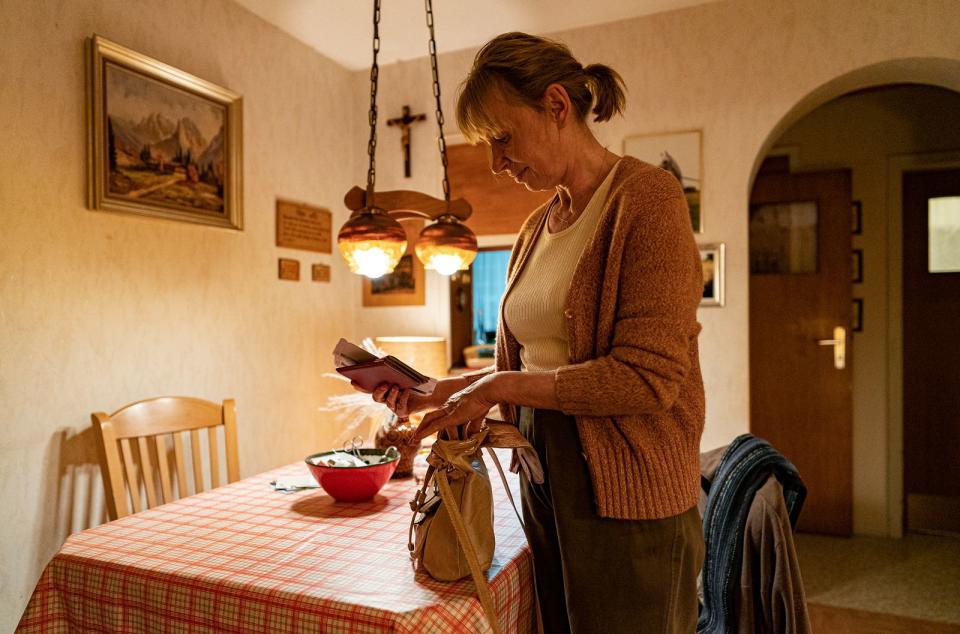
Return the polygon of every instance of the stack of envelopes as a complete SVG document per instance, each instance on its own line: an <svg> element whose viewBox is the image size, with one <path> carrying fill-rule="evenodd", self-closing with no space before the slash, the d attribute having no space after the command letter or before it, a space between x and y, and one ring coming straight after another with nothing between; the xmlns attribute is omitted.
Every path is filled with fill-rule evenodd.
<svg viewBox="0 0 960 634"><path fill-rule="evenodd" d="M423 394L431 394L437 381L422 374L394 356L390 355L379 357L341 338L334 350L334 356L337 372L348 378L365 390L371 391L382 383L396 385L404 389L410 389Z"/></svg>

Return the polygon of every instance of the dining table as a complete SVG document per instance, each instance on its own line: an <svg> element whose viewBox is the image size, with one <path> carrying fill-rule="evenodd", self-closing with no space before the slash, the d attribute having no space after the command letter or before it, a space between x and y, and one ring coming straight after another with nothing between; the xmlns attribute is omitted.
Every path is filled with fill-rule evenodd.
<svg viewBox="0 0 960 634"><path fill-rule="evenodd" d="M309 473L305 462L294 463L72 534L44 569L17 628L18 633L84 632L287 633L328 632L491 632L470 576L455 582L439 582L413 567L407 548L412 499L425 468L422 454L411 478L390 480L372 500L350 503L337 501L317 487L286 493L274 489L272 482ZM487 577L502 632L531 632L536 630L532 559L526 539L495 468L486 457L493 491L496 549ZM506 473L514 498L519 499L519 477ZM509 463L509 452L498 450L502 462Z"/></svg>

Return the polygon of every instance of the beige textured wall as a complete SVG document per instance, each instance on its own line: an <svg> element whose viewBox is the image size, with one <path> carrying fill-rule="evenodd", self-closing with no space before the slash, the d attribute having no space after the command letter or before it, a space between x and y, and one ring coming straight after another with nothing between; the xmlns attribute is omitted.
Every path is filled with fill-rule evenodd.
<svg viewBox="0 0 960 634"><path fill-rule="evenodd" d="M274 199L279 196L331 207L336 227L345 219L341 196L354 177L355 123L364 120L355 111L348 72L227 0L146 2L1 0L0 5L0 337L0 406L4 415L0 449L0 632L12 631L41 570L69 532L101 521L103 497L89 417L94 409L111 411L129 402L154 395L189 394L217 400L229 396L237 398L242 475L248 475L304 457L310 448L326 448L335 430L325 428L316 408L331 388L318 374L331 368L329 352L341 332L350 336L359 293L340 258L274 248ZM188 224L92 211L85 209L84 39L95 32L239 93L244 97L244 232ZM299 257L308 277L310 261L333 263L331 284L279 282L276 271L278 254Z"/></svg>
<svg viewBox="0 0 960 634"><path fill-rule="evenodd" d="M895 155L936 153L952 150L960 151L960 93L926 86L904 86L878 91L850 95L828 103L800 120L782 135L776 143L795 152L794 171L845 168L852 169L853 198L863 202L863 234L853 237L853 247L863 249L865 282L853 286L854 296L865 298L864 330L853 335L854 424L854 532L862 534L886 535L889 523L886 478L890 443L902 447L901 439L887 435L888 403L885 398L888 360L889 329L900 329L899 320L892 324L887 305L891 280L888 274L888 241L899 242L903 236L892 230L888 215L901 213L900 208L891 208L888 199L889 179L898 177L888 171L888 159Z"/></svg>
<svg viewBox="0 0 960 634"><path fill-rule="evenodd" d="M626 116L595 127L598 138L613 150L621 153L625 136L697 128L703 129L704 180L703 205L705 232L697 241L727 243L727 307L702 309L701 353L707 397L707 422L702 445L706 449L725 444L749 428L747 225L747 203L754 170L781 132L816 107L853 89L906 80L960 88L960 12L953 1L835 0L776 1L738 0L715 3L643 18L553 34L568 44L583 63L607 62L622 74L629 89ZM394 116L403 103L430 113L429 66L424 58L381 68L382 111ZM397 324L415 315L424 334L447 335L448 293L428 287L427 308L379 309L376 318L360 315L360 331L375 334L384 316ZM439 193L439 161L430 148L435 131L422 123L414 129L414 178L406 182ZM440 63L449 133L456 132L452 111L456 87L468 71L475 49L441 56ZM877 526L873 501L857 502L858 511L870 515L857 526ZM397 133L384 127L381 147L390 152ZM401 187L402 175L384 172L383 186ZM354 74L358 95L369 79L363 71ZM437 38L443 39L442 15L438 15Z"/></svg>
<svg viewBox="0 0 960 634"><path fill-rule="evenodd" d="M145 395L176 393L238 398L244 475L302 457L305 445L327 443L336 431L324 428L316 408L330 388L317 374L330 368L327 353L338 334L446 334L447 300L444 280L429 274L427 307L402 309L358 309L360 284L334 256L331 285L279 283L274 277L278 250L273 247L273 200L278 195L332 207L336 227L343 219L341 193L364 176L366 72L346 72L226 0L195 2L0 0L0 403L6 416L0 444L0 504L8 520L0 526L0 630L11 631L40 571L68 531L96 522L100 485L89 466L95 454L87 428L89 411L114 408ZM779 132L815 106L858 86L922 74L933 83L960 83L960 19L951 0L903 2L898 0L771 2L748 0L718 4L559 34L585 62L607 62L621 70L630 88L628 116L597 129L602 141L618 151L626 135L697 127L704 130L706 240L728 243L728 307L702 311L702 354L708 394L708 423L703 447L722 445L748 427L747 350L746 205L752 170ZM240 233L85 210L82 40L94 31L244 95L245 198L246 229ZM401 178L396 130L381 129L380 185L439 192L439 172L429 125L414 129L414 180ZM424 59L383 68L381 112L394 117L403 103L432 112ZM452 112L453 87L468 69L472 50L441 57L447 113ZM909 58L933 58L867 68L873 64ZM438 14L438 38L443 39L442 14Z"/></svg>

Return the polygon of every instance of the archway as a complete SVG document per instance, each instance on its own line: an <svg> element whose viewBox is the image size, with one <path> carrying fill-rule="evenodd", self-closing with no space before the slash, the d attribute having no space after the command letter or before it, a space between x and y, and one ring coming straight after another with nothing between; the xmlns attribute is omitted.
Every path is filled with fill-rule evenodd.
<svg viewBox="0 0 960 634"><path fill-rule="evenodd" d="M915 57L890 60L873 64L842 74L811 91L786 112L768 134L757 152L751 172L747 193L752 190L759 167L776 142L785 131L806 115L823 105L841 96L871 88L901 84L918 84L934 86L960 92L960 60L943 58Z"/></svg>
<svg viewBox="0 0 960 634"><path fill-rule="evenodd" d="M876 285L878 277L885 277L882 293L870 299L868 315L876 328L876 311L884 312L886 317L882 339L883 353L875 372L884 384L875 397L883 402L874 427L855 430L860 436L859 453L863 453L863 438L867 431L881 437L872 441L877 449L870 457L880 471L858 468L859 487L854 532L899 536L903 528L903 432L902 341L898 330L902 317L902 268L900 236L900 172L925 166L941 166L960 156L940 147L941 151L888 158L885 166L891 174L888 185L877 199L881 208L873 204L870 212L882 214L887 221L885 250L882 258L873 253L867 260L870 273L869 283ZM901 84L934 86L960 93L960 61L935 58L913 58L883 62L852 71L823 84L808 94L787 111L769 133L755 159L749 180L752 191L762 162L786 132L816 111L846 95L878 90L887 86ZM883 485L863 485L868 478L880 481ZM876 224L872 222L870 229L876 231ZM870 334L876 341L876 331Z"/></svg>

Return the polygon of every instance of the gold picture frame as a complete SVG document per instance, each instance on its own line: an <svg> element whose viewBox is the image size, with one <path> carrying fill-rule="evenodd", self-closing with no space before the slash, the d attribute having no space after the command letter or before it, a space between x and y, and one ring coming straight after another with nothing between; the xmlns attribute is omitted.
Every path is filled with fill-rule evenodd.
<svg viewBox="0 0 960 634"><path fill-rule="evenodd" d="M725 303L725 243L698 244L703 272L704 289L700 303L700 307L723 307Z"/></svg>
<svg viewBox="0 0 960 634"><path fill-rule="evenodd" d="M91 209L159 217L241 230L243 226L242 201L242 98L235 93L97 35L90 37L87 53L88 81L88 204Z"/></svg>
<svg viewBox="0 0 960 634"><path fill-rule="evenodd" d="M693 129L662 133L633 135L625 138L623 148L625 154L662 168L674 175L681 185L688 205L693 233L704 234L704 226L702 200L703 177L702 134L701 129Z"/></svg>
<svg viewBox="0 0 960 634"><path fill-rule="evenodd" d="M407 234L407 249L394 271L376 279L362 278L362 303L363 307L425 306L425 273L424 266L414 252L414 245L424 224L420 218L400 221Z"/></svg>

